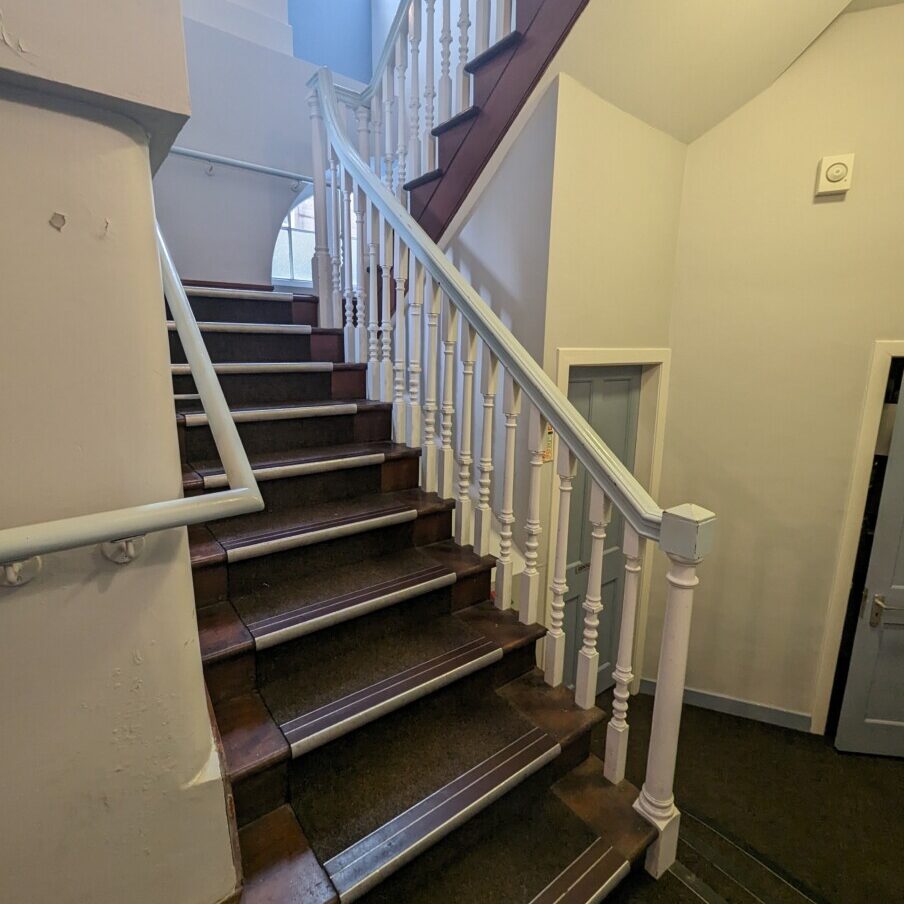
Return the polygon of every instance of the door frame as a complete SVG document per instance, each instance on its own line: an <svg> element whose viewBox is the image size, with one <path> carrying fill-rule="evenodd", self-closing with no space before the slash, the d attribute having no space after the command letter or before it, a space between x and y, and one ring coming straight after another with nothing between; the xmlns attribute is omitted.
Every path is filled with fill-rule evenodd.
<svg viewBox="0 0 904 904"><path fill-rule="evenodd" d="M671 348L596 348L558 347L556 351L556 366L555 377L558 388L567 396L572 367L597 366L642 366L642 370L635 456L631 469L643 487L655 498L660 486L671 361ZM632 694L639 691L645 650L646 626L652 576L654 545L646 542L642 565L633 656L635 677L631 689ZM542 560L548 564L544 574L549 577L549 564L554 551L548 548L553 526L557 523L559 506L559 484L553 471L547 522L544 537L545 554ZM550 623L552 596L544 580L546 624ZM556 436L553 450L554 460L558 450L558 440Z"/></svg>
<svg viewBox="0 0 904 904"><path fill-rule="evenodd" d="M873 346L860 424L836 557L836 563L828 603L812 700L811 733L824 735L840 647L845 617L866 502L873 459L875 453L892 359L904 357L904 340L875 340Z"/></svg>

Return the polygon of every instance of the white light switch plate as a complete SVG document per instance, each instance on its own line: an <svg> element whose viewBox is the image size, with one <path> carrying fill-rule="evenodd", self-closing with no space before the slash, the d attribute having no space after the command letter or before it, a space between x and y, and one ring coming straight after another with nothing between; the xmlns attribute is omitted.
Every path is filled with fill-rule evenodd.
<svg viewBox="0 0 904 904"><path fill-rule="evenodd" d="M843 154L823 157L819 165L815 195L817 196L843 193L848 191L851 186L855 154Z"/></svg>

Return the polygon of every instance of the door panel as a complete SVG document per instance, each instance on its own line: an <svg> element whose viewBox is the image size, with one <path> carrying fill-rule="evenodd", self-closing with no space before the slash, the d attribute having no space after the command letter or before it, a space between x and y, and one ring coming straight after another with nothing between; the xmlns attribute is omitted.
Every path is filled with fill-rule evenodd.
<svg viewBox="0 0 904 904"><path fill-rule="evenodd" d="M836 738L836 748L845 751L904 756L904 406L904 392L899 399L868 569L864 597L858 622Z"/></svg>
<svg viewBox="0 0 904 904"><path fill-rule="evenodd" d="M568 397L621 461L631 467L634 463L642 368L636 367L607 367L571 368ZM587 590L592 530L589 520L591 482L580 464L574 483L569 523L569 533L566 606L566 626L565 679L570 687L575 681L578 652L582 644L584 615L582 606ZM600 617L598 648L600 654L598 692L613 685L612 673L616 656L624 571L624 557L622 553L623 518L614 511L604 546L602 593L603 611Z"/></svg>

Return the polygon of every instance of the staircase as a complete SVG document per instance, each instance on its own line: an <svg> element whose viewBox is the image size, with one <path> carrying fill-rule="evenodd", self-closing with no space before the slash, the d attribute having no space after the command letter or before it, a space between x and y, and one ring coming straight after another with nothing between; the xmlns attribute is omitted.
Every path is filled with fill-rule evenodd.
<svg viewBox="0 0 904 904"><path fill-rule="evenodd" d="M420 451L391 441L391 405L366 399L366 366L343 362L342 330L317 328L317 299L272 292L188 288L188 296L265 501L265 511L189 528L202 661L232 793L245 874L244 902L412 901L587 902L615 884L655 837L655 831L630 808L637 791L609 785L589 753L590 731L604 716L597 708L581 709L565 687L550 688L535 665L535 644L547 631L539 624L521 624L516 611L494 606L490 578L495 560L452 541L454 503L420 488ZM172 368L186 495L222 489L226 479L176 332L170 325Z"/></svg>

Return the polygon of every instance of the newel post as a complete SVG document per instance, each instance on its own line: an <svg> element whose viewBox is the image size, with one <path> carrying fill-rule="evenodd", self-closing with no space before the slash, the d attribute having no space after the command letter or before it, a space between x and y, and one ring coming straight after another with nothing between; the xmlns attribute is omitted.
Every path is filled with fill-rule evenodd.
<svg viewBox="0 0 904 904"><path fill-rule="evenodd" d="M326 300L332 297L332 275L328 233L328 220L326 186L326 140L319 98L315 90L308 95L308 102L312 127L312 140L315 222L315 247L312 265L314 292L325 302L320 307L320 327L331 327L335 326L330 304Z"/></svg>
<svg viewBox="0 0 904 904"><path fill-rule="evenodd" d="M673 788L687 661L694 591L699 582L696 573L697 567L712 547L716 515L695 505L686 504L664 511L660 536L660 546L669 558L668 587L645 781L633 808L658 829L659 837L647 852L646 870L657 879L675 862L680 814L674 803Z"/></svg>

